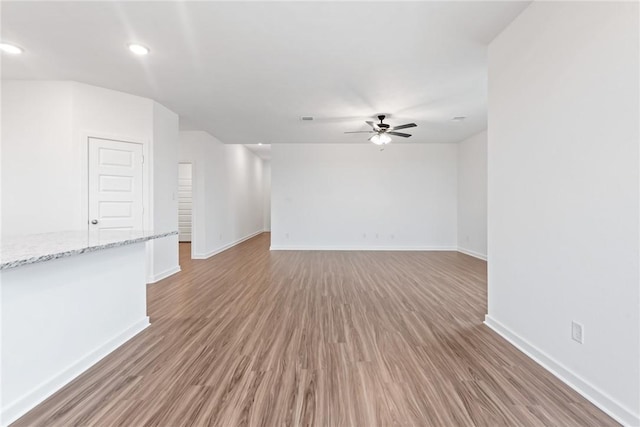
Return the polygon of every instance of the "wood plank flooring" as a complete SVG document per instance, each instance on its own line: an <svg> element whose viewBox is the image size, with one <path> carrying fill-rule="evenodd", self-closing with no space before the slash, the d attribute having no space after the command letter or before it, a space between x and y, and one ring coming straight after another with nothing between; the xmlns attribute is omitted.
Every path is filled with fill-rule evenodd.
<svg viewBox="0 0 640 427"><path fill-rule="evenodd" d="M181 273L147 287L151 326L12 425L19 426L286 426L292 425L335 426L609 426L618 424L481 324L486 310L486 263L455 252L269 252L269 234L263 234L207 260L189 260L189 244L181 245Z"/></svg>

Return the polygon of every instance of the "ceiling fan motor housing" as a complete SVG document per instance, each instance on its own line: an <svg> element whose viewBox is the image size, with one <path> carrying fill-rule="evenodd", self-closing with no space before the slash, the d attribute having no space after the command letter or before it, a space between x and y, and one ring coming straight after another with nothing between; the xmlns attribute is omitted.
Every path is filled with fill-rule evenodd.
<svg viewBox="0 0 640 427"><path fill-rule="evenodd" d="M389 128L391 126L388 124L383 123L383 119L384 120L386 116L384 115L380 115L378 116L377 116L380 121L380 123L376 125L380 128L380 129L385 130Z"/></svg>

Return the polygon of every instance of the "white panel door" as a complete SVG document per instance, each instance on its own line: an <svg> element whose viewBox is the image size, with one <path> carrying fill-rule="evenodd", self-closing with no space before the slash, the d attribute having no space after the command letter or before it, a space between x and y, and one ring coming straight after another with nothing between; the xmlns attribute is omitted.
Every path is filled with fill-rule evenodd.
<svg viewBox="0 0 640 427"><path fill-rule="evenodd" d="M144 158L141 144L95 138L89 138L89 230L122 230L143 229L143 166Z"/></svg>
<svg viewBox="0 0 640 427"><path fill-rule="evenodd" d="M180 242L191 242L192 238L192 164L188 163L180 163L178 177L179 181L178 190L178 195L179 223L178 221L179 239Z"/></svg>

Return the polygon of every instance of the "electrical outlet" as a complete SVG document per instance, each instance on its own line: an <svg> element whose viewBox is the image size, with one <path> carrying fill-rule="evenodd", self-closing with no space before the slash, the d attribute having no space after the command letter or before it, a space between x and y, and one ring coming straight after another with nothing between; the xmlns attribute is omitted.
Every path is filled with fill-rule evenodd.
<svg viewBox="0 0 640 427"><path fill-rule="evenodd" d="M571 336L573 340L581 344L583 343L583 326L580 324L574 321L572 321L571 326Z"/></svg>
<svg viewBox="0 0 640 427"><path fill-rule="evenodd" d="M219 238L221 241L223 239L223 235L224 234L220 233Z"/></svg>
<svg viewBox="0 0 640 427"><path fill-rule="evenodd" d="M289 233L285 233L286 240L287 239L289 239Z"/></svg>
<svg viewBox="0 0 640 427"><path fill-rule="evenodd" d="M367 236L366 233L363 233L363 237L365 240Z"/></svg>

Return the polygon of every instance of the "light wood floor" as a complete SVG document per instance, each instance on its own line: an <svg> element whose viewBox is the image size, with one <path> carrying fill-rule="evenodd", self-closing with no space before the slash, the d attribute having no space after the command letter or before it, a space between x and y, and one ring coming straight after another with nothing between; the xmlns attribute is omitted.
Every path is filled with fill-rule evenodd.
<svg viewBox="0 0 640 427"><path fill-rule="evenodd" d="M281 426L285 425L352 426L603 426L616 425L611 419L481 324L486 310L486 263L454 252L269 252L269 234L263 234L208 260L190 261L188 244L181 245L181 273L147 288L151 326L14 424L20 426L120 425L125 426Z"/></svg>

